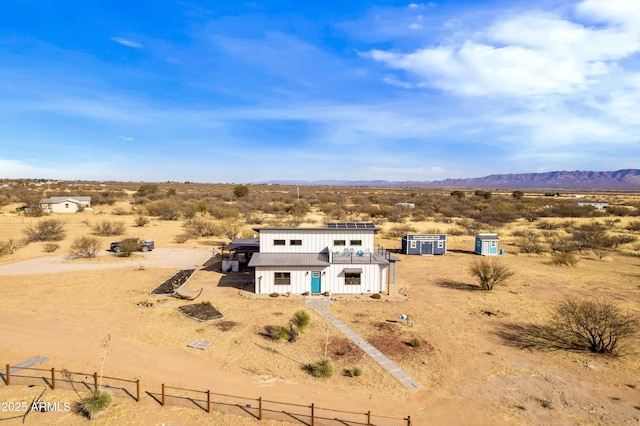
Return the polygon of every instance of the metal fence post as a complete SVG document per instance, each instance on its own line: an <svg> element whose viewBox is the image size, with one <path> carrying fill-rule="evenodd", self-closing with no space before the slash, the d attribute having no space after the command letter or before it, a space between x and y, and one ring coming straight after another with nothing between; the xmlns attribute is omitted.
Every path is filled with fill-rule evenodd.
<svg viewBox="0 0 640 426"><path fill-rule="evenodd" d="M55 379L55 368L51 368L51 389L54 390L55 390L55 384L56 386Z"/></svg>
<svg viewBox="0 0 640 426"><path fill-rule="evenodd" d="M10 365L8 364L6 364L6 376L5 374L6 381L6 385L10 385Z"/></svg>
<svg viewBox="0 0 640 426"><path fill-rule="evenodd" d="M311 406L311 426L314 426L314 403L312 403Z"/></svg>
<svg viewBox="0 0 640 426"><path fill-rule="evenodd" d="M136 401L139 402L140 402L140 381L138 378L136 381Z"/></svg>

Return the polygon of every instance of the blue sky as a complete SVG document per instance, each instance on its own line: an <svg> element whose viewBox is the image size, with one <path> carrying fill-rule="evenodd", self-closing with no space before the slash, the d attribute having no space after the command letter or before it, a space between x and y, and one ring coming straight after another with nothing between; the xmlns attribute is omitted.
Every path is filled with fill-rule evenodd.
<svg viewBox="0 0 640 426"><path fill-rule="evenodd" d="M482 176L495 173L517 173L562 170L612 170L640 167L640 0L439 1L420 3L393 1L164 1L81 1L5 0L0 6L0 177L144 181L257 182L275 179L315 180L340 179L433 180Z"/></svg>

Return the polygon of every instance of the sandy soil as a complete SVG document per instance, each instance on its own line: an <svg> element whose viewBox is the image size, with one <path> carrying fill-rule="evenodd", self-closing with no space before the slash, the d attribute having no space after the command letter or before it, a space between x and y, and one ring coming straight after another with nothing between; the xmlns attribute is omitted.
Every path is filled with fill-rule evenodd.
<svg viewBox="0 0 640 426"><path fill-rule="evenodd" d="M239 412L208 414L190 404L161 407L147 392L158 394L161 384L271 400L377 414L402 418L410 414L414 425L484 424L611 424L632 425L640 423L640 362L637 356L610 358L567 352L520 349L506 337L514 325L544 322L556 301L592 294L616 300L628 309L640 314L639 258L613 255L603 261L584 256L577 268L557 268L546 257L518 255L505 239L505 260L517 273L508 283L490 292L477 291L466 270L475 257L467 252L472 246L471 237L450 237L448 255L436 257L400 256L393 297L377 301L364 297L337 297L331 308L333 314L369 340L394 338L402 344L388 347L392 359L426 386L409 392L379 366L356 352L340 356L340 334L312 312L312 330L294 344L273 342L263 335L266 326L286 323L294 311L305 307L303 298L251 298L237 287L237 276L225 276L213 268L200 268L188 283L187 288L205 288L201 297L193 302L148 295L153 288L180 269L204 265L211 253L208 247L182 249L175 246L125 259L103 256L93 260L70 260L58 254L45 255L37 251L3 260L0 275L2 302L0 313L0 362L15 364L43 355L51 360L40 367L85 372L100 370L100 345L106 335L112 336L103 374L110 376L142 380L143 398L139 404L119 394L107 417L94 424L303 424L293 418L259 422ZM216 324L192 321L178 312L177 306L209 300L235 325L226 330ZM42 382L16 379L15 386L0 386L0 402L29 402L45 388ZM303 368L323 356L326 342L331 342L327 352L335 360L338 374L328 380L314 379ZM76 414L50 412L29 414L24 424L83 424L88 422ZM44 392L44 401L77 401L79 395L61 383L58 390ZM214 342L204 351L188 348L186 343L199 338ZM355 365L362 366L363 376L354 379L340 373ZM424 342L417 352L404 343L414 336ZM401 312L410 316L410 326L393 322ZM396 247L398 241L379 241L387 247ZM376 424L404 424L374 418ZM14 413L1 412L0 419L15 417ZM4 424L22 424L22 416ZM86 389L77 389L80 395L87 395ZM325 420L315 424L339 424Z"/></svg>

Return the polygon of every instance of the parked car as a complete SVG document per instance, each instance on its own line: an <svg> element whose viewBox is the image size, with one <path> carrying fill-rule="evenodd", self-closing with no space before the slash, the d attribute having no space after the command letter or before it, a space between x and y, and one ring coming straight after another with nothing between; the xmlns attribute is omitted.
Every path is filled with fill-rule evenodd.
<svg viewBox="0 0 640 426"><path fill-rule="evenodd" d="M155 248L153 240L142 240L139 238L128 238L118 242L110 242L110 251L117 253L120 253L121 249L119 248L124 244L130 244L136 248L132 251L138 251L147 252L152 250Z"/></svg>

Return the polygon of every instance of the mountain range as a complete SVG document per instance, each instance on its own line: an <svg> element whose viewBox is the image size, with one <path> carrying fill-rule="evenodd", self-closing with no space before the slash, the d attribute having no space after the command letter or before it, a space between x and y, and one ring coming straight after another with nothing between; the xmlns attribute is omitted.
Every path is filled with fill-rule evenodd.
<svg viewBox="0 0 640 426"><path fill-rule="evenodd" d="M433 181L403 181L369 180L348 181L344 180L294 181L281 180L264 182L265 183L288 185L348 186L408 187L443 188L475 188L498 189L599 189L634 190L640 189L640 169L625 169L616 171L558 171L539 173L505 174L495 174L483 177L473 178L449 179Z"/></svg>

